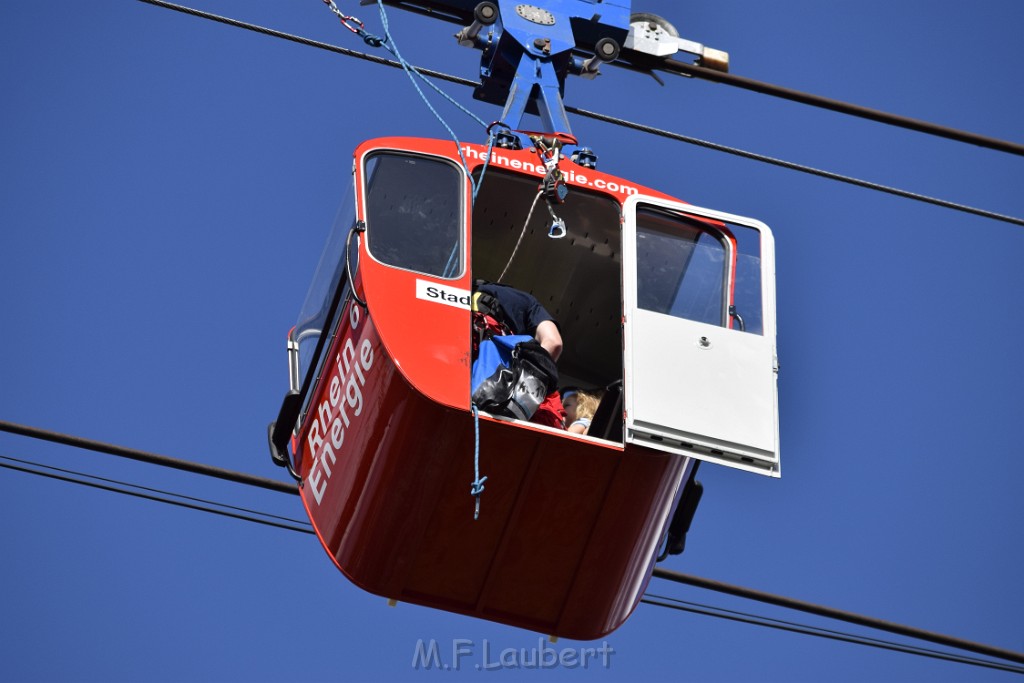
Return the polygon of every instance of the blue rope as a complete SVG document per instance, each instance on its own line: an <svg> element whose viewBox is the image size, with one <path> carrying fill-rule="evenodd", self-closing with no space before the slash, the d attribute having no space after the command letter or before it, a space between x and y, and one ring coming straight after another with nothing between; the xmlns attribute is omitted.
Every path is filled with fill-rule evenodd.
<svg viewBox="0 0 1024 683"><path fill-rule="evenodd" d="M490 132L491 128L498 123L508 129L506 124L500 122L496 122L487 128L489 135L485 159L479 179L473 183L473 190L472 194L471 205L474 206L479 192L482 186L489 164L491 154L496 137L496 135ZM443 272L443 277L452 277L455 273L455 268L458 264L457 258L460 245L460 241L456 241ZM468 167L466 169L472 183L472 177L468 172Z"/></svg>
<svg viewBox="0 0 1024 683"><path fill-rule="evenodd" d="M385 44L385 39L369 33L360 27L355 32L363 39L365 43L373 47L387 47Z"/></svg>
<svg viewBox="0 0 1024 683"><path fill-rule="evenodd" d="M472 118L483 127L487 127L486 123L475 114L445 92L438 86L428 79L400 55L397 45L390 33L387 15L382 0L378 0L382 24L386 38L382 46L389 50L393 54L409 75L411 81L413 74L464 113Z"/></svg>
<svg viewBox="0 0 1024 683"><path fill-rule="evenodd" d="M461 143L453 130L428 100L414 77L417 77L455 106L478 122L483 127L488 127L485 122L446 93L428 79L402 57L396 43L390 33L388 19L382 0L377 0L380 12L382 24L385 34L385 39L382 44L397 60L403 68L417 92L430 111L445 128L455 143L464 168L469 175L469 167L462 150ZM469 176L474 190L473 195L474 199L478 190L478 184Z"/></svg>
<svg viewBox="0 0 1024 683"><path fill-rule="evenodd" d="M491 131L495 124L488 125L480 118L458 102L422 74L402 57L396 42L390 33L389 20L382 0L377 0L385 37L371 42L370 38L377 38L368 34L358 33L371 45L384 47L397 59L424 103L434 116L445 128L455 143L463 167L472 184L472 205L474 205L488 167L493 146L496 137ZM473 179L458 136L430 102L420 87L415 77L417 77L435 91L486 129L488 133L488 140L486 157L478 180ZM457 241L442 273L446 278L451 276L457 263L459 245ZM504 128L509 129L506 124L500 123Z"/></svg>
<svg viewBox="0 0 1024 683"><path fill-rule="evenodd" d="M383 47L393 55L402 67L425 105L448 132L455 144L464 169L472 185L472 204L474 205L486 173L496 137L492 130L496 125L510 131L510 127L503 122L494 122L489 126L476 115L442 90L403 58L393 37L390 33L388 17L382 0L377 0L385 36L382 38L366 32L360 20L342 14L331 0L324 0L338 16L344 26L361 37L367 44L376 47ZM416 77L486 129L488 136L487 151L479 179L475 181L469 171L469 166L463 152L461 143L454 131L432 105L417 82ZM471 404L475 435L474 450L474 459L475 479L471 485L471 493L475 498L474 520L479 519L480 499L487 477L480 477L479 462L479 416L476 404ZM443 271L445 276L449 276L457 263L458 243L457 241ZM355 22L355 27L349 21Z"/></svg>
<svg viewBox="0 0 1024 683"><path fill-rule="evenodd" d="M341 20L342 25L362 38L366 44L375 47L384 47L397 59L423 101L436 118L445 128L455 143L463 167L473 186L472 199L474 204L489 163L490 154L495 137L489 131L494 125L489 126L480 118L442 90L402 57L396 43L390 33L388 17L382 0L377 0L385 37L380 37L366 31L362 22L355 17L343 14L337 7L333 0L323 0ZM489 135L487 156L478 182L473 180L458 137L444 119L431 104L416 81L416 76L439 94L486 129ZM446 274L451 265L451 257L445 270Z"/></svg>
<svg viewBox="0 0 1024 683"><path fill-rule="evenodd" d="M487 127L488 139L487 150L479 181L474 184L472 199L474 206L477 195L482 185L486 172L488 168L494 143L496 139L496 134L491 132L492 128L499 126L503 127L507 130L511 130L509 126L503 122L497 121Z"/></svg>
<svg viewBox="0 0 1024 683"><path fill-rule="evenodd" d="M485 122L446 93L422 74L402 57L396 43L390 33L388 18L382 0L377 0L385 35L382 39L367 33L360 28L356 32L369 44L376 47L384 47L397 59L426 106L447 131L455 143L463 167L473 186L472 201L474 205L485 176L496 136L490 130L495 124L488 126ZM417 82L417 77L456 107L479 123L488 133L487 152L479 180L475 181L469 171L469 165L465 158L460 140L452 129L429 101ZM487 477L480 477L479 458L479 416L477 406L471 405L474 421L474 461L475 479L471 484L471 494L475 499L474 520L479 519L480 499ZM446 274L454 266L458 245L457 243L444 270ZM500 124L508 130L508 125Z"/></svg>
<svg viewBox="0 0 1024 683"><path fill-rule="evenodd" d="M442 277L447 278L452 278L455 274L455 268L458 263L457 257L459 252L460 242L457 238L451 252L449 258L443 271Z"/></svg>
<svg viewBox="0 0 1024 683"><path fill-rule="evenodd" d="M475 480L471 485L471 494L476 498L475 503L474 520L478 520L480 508L480 497L484 489L484 483L487 479L487 477L480 478L479 459L479 419L478 410L475 404L471 404L471 408L474 419L475 441L474 454Z"/></svg>
<svg viewBox="0 0 1024 683"><path fill-rule="evenodd" d="M402 57L394 40L390 33L388 17L382 0L377 0L385 37L380 37L366 31L363 24L358 18L343 14L337 7L333 0L323 0L339 18L343 26L362 38L366 44L375 47L384 47L397 59L423 101L440 123L444 126L455 143L464 169L473 186L472 199L474 204L486 172L494 139L490 131L495 124L488 125L476 115L442 90ZM486 129L489 135L487 157L484 164L479 181L474 181L469 172L469 167L462 150L461 143L452 129L431 104L414 78L417 77L439 94ZM507 129L507 125L500 123Z"/></svg>

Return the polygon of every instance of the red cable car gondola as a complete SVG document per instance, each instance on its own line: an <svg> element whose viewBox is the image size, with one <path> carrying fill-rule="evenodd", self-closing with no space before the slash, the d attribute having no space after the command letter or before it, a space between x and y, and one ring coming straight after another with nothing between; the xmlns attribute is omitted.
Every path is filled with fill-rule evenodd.
<svg viewBox="0 0 1024 683"><path fill-rule="evenodd" d="M321 543L341 571L357 586L379 595L574 639L598 639L621 625L638 603L663 542L667 552L678 552L701 489L693 477L699 461L708 460L774 476L779 476L776 374L773 240L768 228L757 221L699 208L594 169L593 153L581 146L571 160L562 157L562 144L575 145L560 97L566 73L593 76L604 61L651 72L669 55L686 51L713 68L727 68L726 54L679 38L653 15L629 16L629 2L606 3L597 15L590 0L547 0L542 7L504 2L387 1L397 7L432 10L467 25L457 36L460 43L483 50L477 99L505 104L504 121L515 124L527 111L538 113L545 133L516 135L507 129L492 137L495 147L425 139L389 138L366 141L355 150L353 204L340 213L297 324L289 336L290 390L270 431L271 456L300 480L302 499ZM531 292L560 324L565 347L557 362L561 384L606 389L587 435L477 411L471 400L473 282L483 279Z"/></svg>
<svg viewBox="0 0 1024 683"><path fill-rule="evenodd" d="M700 458L779 476L775 394L773 256L771 233L756 221L699 209L568 160L561 161L568 194L557 210L568 231L563 239L548 239L549 217L541 210L525 223L544 169L535 151L463 145L460 152L451 141L387 137L366 142L355 151L355 212L342 214L325 252L302 317L290 337L293 389L278 421L274 449L302 481L302 498L318 536L337 566L357 586L379 595L575 639L597 639L623 624L642 594L674 507ZM503 281L533 293L560 323L566 346L559 363L563 384L610 388L588 436L482 413L476 426L470 403L471 329L470 295L474 278L495 280L508 268ZM476 454L488 480L478 521L469 489ZM472 176L481 184L474 203ZM295 426L290 459L285 448Z"/></svg>

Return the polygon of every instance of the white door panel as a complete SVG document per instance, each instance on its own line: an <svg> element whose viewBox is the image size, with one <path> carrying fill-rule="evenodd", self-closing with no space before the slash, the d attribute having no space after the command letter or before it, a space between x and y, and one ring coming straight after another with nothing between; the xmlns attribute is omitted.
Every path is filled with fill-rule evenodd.
<svg viewBox="0 0 1024 683"><path fill-rule="evenodd" d="M624 263L626 372L625 383L626 441L779 477L774 300L773 244L768 227L757 221L672 202L635 197L627 201L624 231ZM754 228L760 236L761 310L757 318L763 322L761 335L637 307L637 268L644 269L644 263L637 263L636 207L652 207L690 216L708 217L729 225ZM734 285L723 266L724 287L730 292ZM735 246L725 238L729 250Z"/></svg>

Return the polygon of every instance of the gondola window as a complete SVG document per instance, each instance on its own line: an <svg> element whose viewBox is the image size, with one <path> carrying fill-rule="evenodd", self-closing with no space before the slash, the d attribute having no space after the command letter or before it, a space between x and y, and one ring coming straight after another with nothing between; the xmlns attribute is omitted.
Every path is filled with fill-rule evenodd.
<svg viewBox="0 0 1024 683"><path fill-rule="evenodd" d="M726 325L727 291L729 243L721 233L709 226L656 211L643 209L637 212L637 294L639 307L646 310L719 326Z"/></svg>
<svg viewBox="0 0 1024 683"><path fill-rule="evenodd" d="M379 153L369 156L366 162L366 227L367 247L374 258L385 264L425 274L446 278L458 278L463 271L462 206L463 175L455 164L442 160L395 153Z"/></svg>

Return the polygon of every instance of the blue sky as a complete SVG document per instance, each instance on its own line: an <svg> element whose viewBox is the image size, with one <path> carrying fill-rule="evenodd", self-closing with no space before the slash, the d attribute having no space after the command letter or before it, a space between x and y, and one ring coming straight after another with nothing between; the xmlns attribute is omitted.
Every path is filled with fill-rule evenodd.
<svg viewBox="0 0 1024 683"><path fill-rule="evenodd" d="M0 13L0 418L265 476L282 477L267 455L265 433L287 384L284 345L349 177L352 151L361 140L388 134L445 136L400 72L127 0L85 3L7 3ZM683 554L666 567L1021 651L1024 647L1021 523L1023 514L1021 306L1024 229L864 190L578 118L573 131L599 154L601 169L698 204L761 219L776 233L783 477L779 481L709 466L701 469L705 494ZM459 638L502 647L536 647L537 635L404 604L394 608L346 583L313 537L1 470L0 671L10 681L196 681L520 679L523 671L415 671L410 666L418 639L436 639L444 652ZM654 0L633 9L665 15L686 37L729 52L735 74L1005 139L1023 142L1020 33L1024 9L1011 0L824 3L797 0L676 3ZM1023 159L703 82L667 76L664 88L648 77L609 68L597 81L570 80L566 103L694 136L1011 215L1024 216ZM794 635L643 605L609 640L610 667L530 672L539 677L581 680L798 680L999 681L1010 674ZM1 434L0 454L301 518L299 499ZM319 1L193 0L196 8L363 50ZM453 26L393 10L391 29L410 62L473 78L479 54L454 44ZM813 619L655 580L649 592L813 623ZM465 140L484 140L472 120L445 106L444 115ZM456 85L445 87L486 120L498 113ZM376 30L376 9L338 2Z"/></svg>

